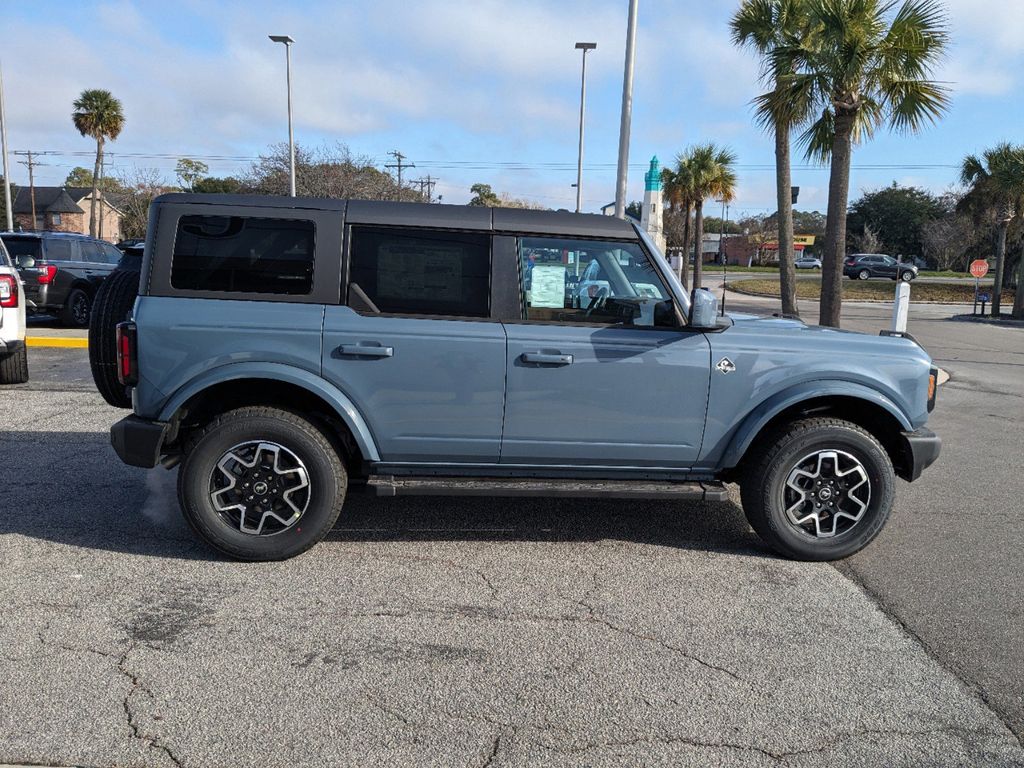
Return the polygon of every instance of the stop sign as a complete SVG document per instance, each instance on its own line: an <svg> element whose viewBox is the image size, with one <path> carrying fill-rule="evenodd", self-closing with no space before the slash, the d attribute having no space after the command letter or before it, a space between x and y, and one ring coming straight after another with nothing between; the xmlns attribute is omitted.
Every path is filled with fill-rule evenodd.
<svg viewBox="0 0 1024 768"><path fill-rule="evenodd" d="M984 278L987 274L989 270L989 266L987 260L976 260L970 264L970 271L971 275L978 279Z"/></svg>

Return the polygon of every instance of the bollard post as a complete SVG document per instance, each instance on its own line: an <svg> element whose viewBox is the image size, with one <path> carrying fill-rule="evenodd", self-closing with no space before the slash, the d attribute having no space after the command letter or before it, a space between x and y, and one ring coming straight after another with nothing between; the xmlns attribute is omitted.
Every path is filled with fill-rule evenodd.
<svg viewBox="0 0 1024 768"><path fill-rule="evenodd" d="M910 294L911 288L909 283L899 280L897 284L896 293L893 306L892 326L891 330L900 333L905 333L907 328Z"/></svg>

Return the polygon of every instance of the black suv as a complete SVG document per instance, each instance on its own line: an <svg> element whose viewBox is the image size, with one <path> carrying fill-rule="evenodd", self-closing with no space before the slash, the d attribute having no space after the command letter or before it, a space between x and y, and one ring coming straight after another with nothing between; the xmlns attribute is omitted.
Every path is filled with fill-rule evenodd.
<svg viewBox="0 0 1024 768"><path fill-rule="evenodd" d="M0 234L24 284L28 310L33 313L53 313L58 315L64 324L79 327L88 327L93 298L99 286L114 269L122 258L123 253L111 244L82 235L56 232L8 232Z"/></svg>
<svg viewBox="0 0 1024 768"><path fill-rule="evenodd" d="M844 275L852 279L866 280L872 278L886 278L894 280L901 279L906 282L910 282L918 277L919 268L909 263L903 263L888 255L876 254L853 254L845 259L843 271Z"/></svg>

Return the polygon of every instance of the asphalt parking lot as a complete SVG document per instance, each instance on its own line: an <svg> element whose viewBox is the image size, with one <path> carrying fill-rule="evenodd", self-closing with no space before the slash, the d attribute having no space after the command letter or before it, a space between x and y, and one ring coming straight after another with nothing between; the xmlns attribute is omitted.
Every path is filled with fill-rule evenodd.
<svg viewBox="0 0 1024 768"><path fill-rule="evenodd" d="M911 330L954 377L942 390L932 426L945 438L943 457L919 484L900 483L896 512L885 532L867 551L838 566L781 561L760 544L734 503L700 504L479 499L381 500L353 496L331 537L302 558L280 564L240 564L222 560L193 539L176 510L173 472L125 468L110 449L106 430L121 412L106 407L91 387L84 350L32 349L33 384L0 391L0 557L6 576L0 584L0 762L72 766L452 765L1024 765L1024 653L1021 645L1024 534L1018 523L1024 464L1024 330L950 322L946 308L914 308ZM886 323L886 308L857 305L844 310L846 327L875 332ZM756 300L730 299L734 308L759 306Z"/></svg>

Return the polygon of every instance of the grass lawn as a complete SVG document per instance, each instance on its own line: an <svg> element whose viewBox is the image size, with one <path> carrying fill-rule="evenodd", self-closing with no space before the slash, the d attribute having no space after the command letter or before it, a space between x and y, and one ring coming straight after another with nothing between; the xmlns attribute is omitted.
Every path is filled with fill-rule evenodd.
<svg viewBox="0 0 1024 768"><path fill-rule="evenodd" d="M972 303L974 294L974 285L970 284L915 283L911 287L911 302ZM895 294L895 283L891 281L852 281L843 279L843 297L853 301L893 301ZM742 293L761 296L776 297L780 296L780 284L774 280L749 279L737 281L729 285L730 289ZM802 280L797 282L797 294L799 299L820 300L821 285L819 280ZM1003 290L1003 303L1013 305L1013 291ZM981 290L991 292L991 283L987 287L983 284Z"/></svg>

